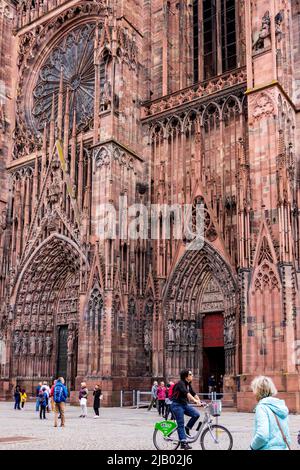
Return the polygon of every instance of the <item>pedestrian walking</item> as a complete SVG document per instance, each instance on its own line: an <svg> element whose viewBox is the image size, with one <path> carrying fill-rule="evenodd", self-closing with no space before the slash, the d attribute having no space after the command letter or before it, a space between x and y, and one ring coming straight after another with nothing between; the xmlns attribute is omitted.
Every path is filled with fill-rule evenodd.
<svg viewBox="0 0 300 470"><path fill-rule="evenodd" d="M56 383L56 379L55 381L54 379L53 384L51 388L49 393L49 397L50 407L52 411L54 411L55 405L53 397L54 393L54 388Z"/></svg>
<svg viewBox="0 0 300 470"><path fill-rule="evenodd" d="M151 400L148 409L149 412L152 408L152 406L156 407L157 398L157 394L158 382L156 381L154 381L153 384L151 391Z"/></svg>
<svg viewBox="0 0 300 470"><path fill-rule="evenodd" d="M20 395L21 404L21 408L24 409L25 404L27 400L27 396L26 391L25 389L22 389Z"/></svg>
<svg viewBox="0 0 300 470"><path fill-rule="evenodd" d="M42 386L42 387L39 392L39 397L40 415L40 419L46 419L46 415L47 397L46 388Z"/></svg>
<svg viewBox="0 0 300 470"><path fill-rule="evenodd" d="M21 409L20 405L21 399L21 395L20 388L18 385L15 387L14 396L15 403L14 407L15 411L16 409L20 410Z"/></svg>
<svg viewBox="0 0 300 470"><path fill-rule="evenodd" d="M68 392L66 387L64 384L65 382L63 377L59 377L56 382L54 389L54 392L53 397L55 405L54 412L54 427L57 427L58 414L60 414L61 418L61 427L65 427L65 403L67 399L68 395Z"/></svg>
<svg viewBox="0 0 300 470"><path fill-rule="evenodd" d="M167 383L166 390L165 409L165 418L167 421L170 413L171 415L171 419L174 419L174 417L170 408L170 406L172 403L172 396L174 385L175 385L174 382L170 382L168 385Z"/></svg>
<svg viewBox="0 0 300 470"><path fill-rule="evenodd" d="M290 437L288 422L288 417L289 411L284 400L276 398L277 390L273 382L269 377L263 376L259 376L254 379L251 384L252 390L256 397L258 403L255 409L255 424L254 435L250 447L253 450L286 450L290 449L291 438Z"/></svg>
<svg viewBox="0 0 300 470"><path fill-rule="evenodd" d="M40 408L39 395L39 393L42 387L42 382L40 382L36 388L36 412L39 412Z"/></svg>
<svg viewBox="0 0 300 470"><path fill-rule="evenodd" d="M164 416L165 414L165 408L166 390L167 390L163 381L162 381L158 387L157 390L158 409L158 413L160 416Z"/></svg>
<svg viewBox="0 0 300 470"><path fill-rule="evenodd" d="M210 399L212 399L212 395L214 391L215 393L216 385L216 381L214 375L211 375L208 380L208 387L209 395Z"/></svg>
<svg viewBox="0 0 300 470"><path fill-rule="evenodd" d="M47 395L47 403L46 410L48 414L50 411L49 402L50 388L47 381L44 381L42 385L45 389L45 391Z"/></svg>
<svg viewBox="0 0 300 470"><path fill-rule="evenodd" d="M102 397L102 393L99 385L96 385L93 392L94 399L93 406L95 414L94 418L99 418L99 415L100 401Z"/></svg>
<svg viewBox="0 0 300 470"><path fill-rule="evenodd" d="M200 416L200 414L198 410L190 405L189 402L199 405L202 404L193 389L191 384L193 375L189 369L181 370L180 377L181 380L176 383L173 389L172 399L172 403L170 406L171 410L175 417L177 422L177 430L180 443L181 449L188 450L192 448L187 441L187 435L190 435L190 431ZM191 417L186 426L184 423L184 415ZM198 426L198 430L201 423L199 421Z"/></svg>
<svg viewBox="0 0 300 470"><path fill-rule="evenodd" d="M81 413L80 417L84 418L87 417L87 406L88 390L85 382L82 382L81 384L81 388L79 392L79 398L81 409Z"/></svg>

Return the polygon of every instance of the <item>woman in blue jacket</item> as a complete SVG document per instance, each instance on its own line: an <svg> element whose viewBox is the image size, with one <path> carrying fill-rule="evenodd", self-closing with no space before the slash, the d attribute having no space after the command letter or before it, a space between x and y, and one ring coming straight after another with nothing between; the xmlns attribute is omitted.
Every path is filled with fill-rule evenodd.
<svg viewBox="0 0 300 470"><path fill-rule="evenodd" d="M289 445L291 441L288 424L288 417L289 411L284 401L274 397L277 393L276 387L270 377L260 376L253 380L251 387L255 395L258 402L255 411L255 429L253 438L250 446L252 450L288 450L287 442Z"/></svg>

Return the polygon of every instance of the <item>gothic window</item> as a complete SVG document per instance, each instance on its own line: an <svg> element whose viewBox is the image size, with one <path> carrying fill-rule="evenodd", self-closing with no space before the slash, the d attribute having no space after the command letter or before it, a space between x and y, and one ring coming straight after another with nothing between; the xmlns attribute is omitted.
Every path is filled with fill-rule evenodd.
<svg viewBox="0 0 300 470"><path fill-rule="evenodd" d="M101 322L103 306L103 300L99 290L96 288L94 288L91 294L89 303L88 320L88 328L91 330L95 332L97 330L99 336L100 336L101 330Z"/></svg>
<svg viewBox="0 0 300 470"><path fill-rule="evenodd" d="M222 64L222 72L235 68L237 63L236 50L236 30L235 7L235 0L222 0L221 5L221 24Z"/></svg>
<svg viewBox="0 0 300 470"><path fill-rule="evenodd" d="M33 106L32 113L34 120L34 124L39 131L43 130L44 124L50 120L53 95L57 109L60 84L62 73L63 83L63 91L64 101L68 88L70 93L70 117L76 109L76 121L79 126L84 127L93 114L94 90L94 24L87 24L76 28L63 37L62 39L51 52L39 72L37 82L33 91ZM70 125L72 125L72 119L70 119Z"/></svg>
<svg viewBox="0 0 300 470"><path fill-rule="evenodd" d="M193 0L193 39L194 61L194 82L199 81L199 76L206 80L236 67L237 63L236 50L236 13L235 0L202 0L201 6L202 14L200 8L200 2L197 0ZM199 59L200 51L202 42L203 62L203 71L199 71L200 64ZM202 21L202 37L199 38L201 30L200 25Z"/></svg>

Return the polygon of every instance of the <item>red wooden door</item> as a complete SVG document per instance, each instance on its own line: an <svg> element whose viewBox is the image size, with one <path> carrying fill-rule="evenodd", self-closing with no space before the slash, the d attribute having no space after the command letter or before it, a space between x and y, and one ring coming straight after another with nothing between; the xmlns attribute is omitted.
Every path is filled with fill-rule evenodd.
<svg viewBox="0 0 300 470"><path fill-rule="evenodd" d="M222 313L211 313L213 314L208 314L204 317L203 328L203 348L212 347L224 347L224 321Z"/></svg>

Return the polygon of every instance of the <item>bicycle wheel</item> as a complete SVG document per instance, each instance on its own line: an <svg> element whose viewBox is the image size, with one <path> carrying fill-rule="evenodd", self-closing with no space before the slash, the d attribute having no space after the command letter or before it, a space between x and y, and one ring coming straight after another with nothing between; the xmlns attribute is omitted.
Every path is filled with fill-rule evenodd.
<svg viewBox="0 0 300 470"><path fill-rule="evenodd" d="M156 429L155 428L153 435L153 443L157 450L171 450L169 451L176 450L179 446L179 441L175 436L173 432L172 435L168 437L163 435L163 434L160 430Z"/></svg>
<svg viewBox="0 0 300 470"><path fill-rule="evenodd" d="M233 445L233 439L231 434L228 429L220 425L213 425L206 428L202 434L200 439L200 443L203 450L231 450Z"/></svg>

